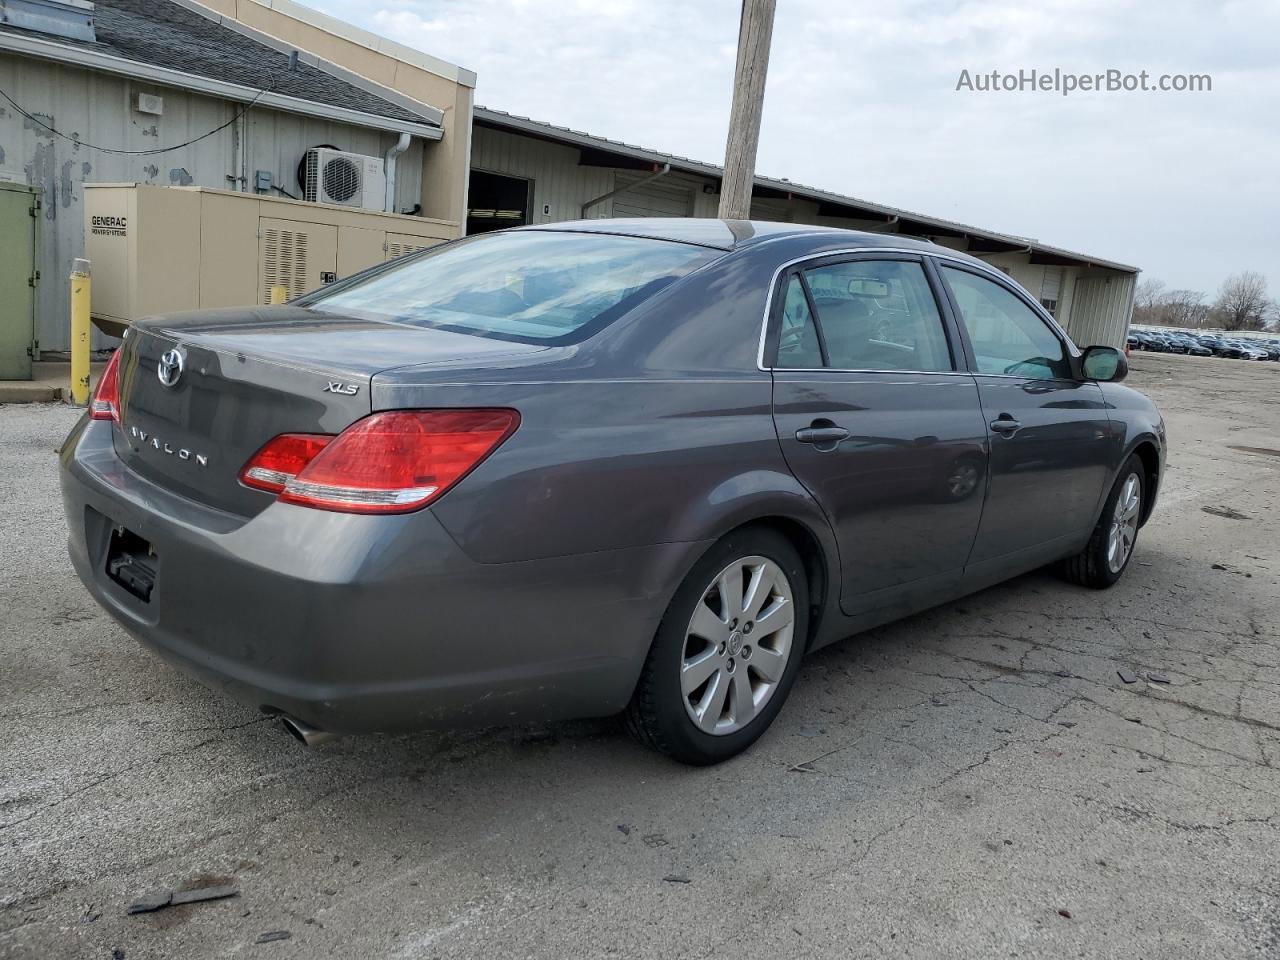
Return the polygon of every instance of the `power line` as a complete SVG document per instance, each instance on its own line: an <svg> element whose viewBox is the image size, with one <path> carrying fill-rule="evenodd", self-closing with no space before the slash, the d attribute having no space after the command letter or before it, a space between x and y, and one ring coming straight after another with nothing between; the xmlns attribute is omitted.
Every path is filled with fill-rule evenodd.
<svg viewBox="0 0 1280 960"><path fill-rule="evenodd" d="M216 134L237 122L266 94L274 91L279 79L269 88L261 89L253 99L243 106L239 112L229 120L216 128L180 144L167 147L142 150L131 150L108 147L92 144L62 132L26 110L5 91L0 88L0 96L30 122L71 143L104 153L115 155L150 156L162 154L182 149Z"/></svg>

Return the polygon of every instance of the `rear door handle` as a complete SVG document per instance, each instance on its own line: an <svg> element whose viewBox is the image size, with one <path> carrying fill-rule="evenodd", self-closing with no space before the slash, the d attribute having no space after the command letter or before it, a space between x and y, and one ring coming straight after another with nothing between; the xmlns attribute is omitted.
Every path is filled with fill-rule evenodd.
<svg viewBox="0 0 1280 960"><path fill-rule="evenodd" d="M998 418L991 421L989 425L992 430L1005 436L1011 436L1017 432L1022 426L1021 422L1007 415L1002 415Z"/></svg>
<svg viewBox="0 0 1280 960"><path fill-rule="evenodd" d="M799 428L795 433L795 439L800 442L821 445L836 444L849 436L849 431L843 427L833 426Z"/></svg>

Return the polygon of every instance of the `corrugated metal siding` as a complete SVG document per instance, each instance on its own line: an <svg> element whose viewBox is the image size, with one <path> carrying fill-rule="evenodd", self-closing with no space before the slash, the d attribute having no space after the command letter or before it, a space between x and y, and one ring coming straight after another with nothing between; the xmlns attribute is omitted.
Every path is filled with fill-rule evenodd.
<svg viewBox="0 0 1280 960"><path fill-rule="evenodd" d="M8 108L0 111L0 177L37 186L43 193L42 248L38 266L42 275L37 302L39 339L43 350L69 349L69 298L67 278L73 258L83 255L84 223L81 185L85 182L137 182L234 188L227 176L239 174L235 125L180 150L154 156L125 156L98 152L57 137ZM52 63L0 54L0 85L23 107L49 125L85 142L133 150L152 149L198 137L234 118L238 104ZM247 116L250 178L255 169L270 169L277 184L296 194L296 165L308 146L326 142L363 153L379 155L395 140L393 135L254 108ZM416 143L400 161L396 202L410 208L420 197L422 144ZM140 115L131 108L136 92L162 95L163 116ZM95 331L95 348L112 343Z"/></svg>
<svg viewBox="0 0 1280 960"><path fill-rule="evenodd" d="M1123 348L1131 315L1137 276L1115 272L1103 275L1083 276L1077 278L1074 285L1070 314L1065 321L1065 327L1075 342L1082 347L1098 344Z"/></svg>
<svg viewBox="0 0 1280 960"><path fill-rule="evenodd" d="M615 189L615 180L613 168L578 166L578 149L477 126L473 131L471 169L525 178L532 181L531 223L545 223L582 219L581 204ZM612 205L606 201L591 208L585 215L588 219L612 216ZM544 215L544 206L550 211Z"/></svg>
<svg viewBox="0 0 1280 960"><path fill-rule="evenodd" d="M678 179L674 180L668 174L615 195L612 199L614 217L690 217L694 209L693 189L691 185ZM635 183L645 178L648 174L619 171L615 177L616 189Z"/></svg>

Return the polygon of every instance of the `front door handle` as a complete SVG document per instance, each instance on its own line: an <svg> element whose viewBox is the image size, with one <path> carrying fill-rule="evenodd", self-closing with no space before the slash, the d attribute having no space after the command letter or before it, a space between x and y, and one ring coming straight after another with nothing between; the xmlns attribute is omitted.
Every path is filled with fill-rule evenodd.
<svg viewBox="0 0 1280 960"><path fill-rule="evenodd" d="M1010 437L1018 431L1022 426L1021 422L1007 414L1003 414L998 418L991 421L989 425L992 431Z"/></svg>
<svg viewBox="0 0 1280 960"><path fill-rule="evenodd" d="M795 438L798 442L820 445L834 445L847 438L850 432L846 429L835 425L828 426L814 426L798 429L795 433Z"/></svg>

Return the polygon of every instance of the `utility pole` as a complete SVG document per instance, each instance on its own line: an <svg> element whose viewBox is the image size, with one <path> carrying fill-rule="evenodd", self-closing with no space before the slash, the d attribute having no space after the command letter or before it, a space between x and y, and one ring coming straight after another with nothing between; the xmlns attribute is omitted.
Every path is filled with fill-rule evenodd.
<svg viewBox="0 0 1280 960"><path fill-rule="evenodd" d="M763 97L767 72L776 0L742 0L735 79L718 214L721 219L749 219Z"/></svg>

